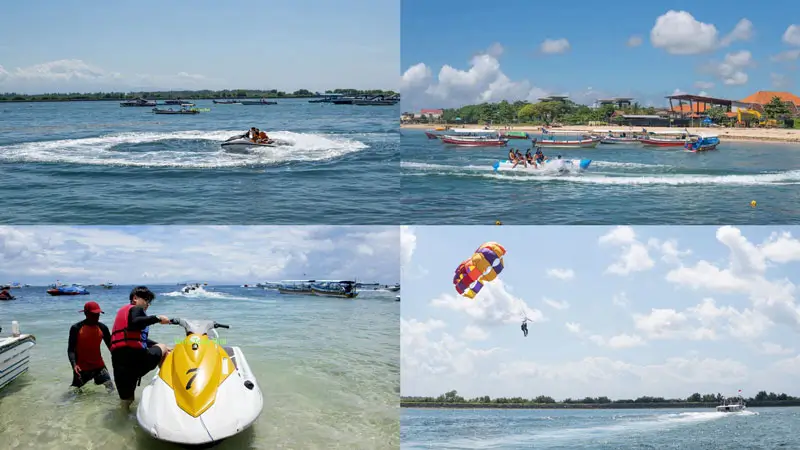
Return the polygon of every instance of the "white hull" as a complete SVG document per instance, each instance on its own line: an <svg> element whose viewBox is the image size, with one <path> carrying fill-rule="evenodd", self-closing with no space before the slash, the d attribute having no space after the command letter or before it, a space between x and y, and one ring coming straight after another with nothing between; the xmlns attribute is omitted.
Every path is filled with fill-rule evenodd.
<svg viewBox="0 0 800 450"><path fill-rule="evenodd" d="M720 405L716 407L717 412L742 412L746 410L746 406L744 405Z"/></svg>
<svg viewBox="0 0 800 450"><path fill-rule="evenodd" d="M292 143L287 141L275 140L267 144L262 144L254 143L247 139L239 139L231 141L224 142L220 145L225 151L233 153L247 153L254 149L263 148L272 148L284 145L292 145Z"/></svg>
<svg viewBox="0 0 800 450"><path fill-rule="evenodd" d="M600 143L600 139L595 140L575 141L560 141L548 140L536 141L534 145L537 147L548 148L595 148Z"/></svg>
<svg viewBox="0 0 800 450"><path fill-rule="evenodd" d="M237 369L219 386L214 404L196 419L179 408L173 391L158 375L158 370L152 380L151 384L145 387L137 411L137 420L141 427L156 439L181 444L195 445L216 442L240 433L252 425L261 413L263 406L263 397L255 377L239 347L224 347L229 354L233 353L232 358ZM245 387L246 380L253 384L252 390Z"/></svg>
<svg viewBox="0 0 800 450"><path fill-rule="evenodd" d="M20 376L27 372L29 368L30 349L36 345L35 338L31 335L23 334L18 337L4 337L0 338L0 390L4 387Z"/></svg>

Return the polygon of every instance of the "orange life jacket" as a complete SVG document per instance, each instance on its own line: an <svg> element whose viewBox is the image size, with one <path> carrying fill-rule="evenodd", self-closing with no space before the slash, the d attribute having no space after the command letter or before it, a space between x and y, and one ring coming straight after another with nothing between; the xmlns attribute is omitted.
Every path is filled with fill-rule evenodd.
<svg viewBox="0 0 800 450"><path fill-rule="evenodd" d="M263 140L267 140L268 138L267 134L265 132L261 131L259 135L259 138Z"/></svg>
<svg viewBox="0 0 800 450"><path fill-rule="evenodd" d="M141 331L135 330L128 330L129 323L128 323L130 311L134 305L130 304L120 308L115 318L111 335L111 351L124 347L140 349L146 348L147 337L148 333L148 327Z"/></svg>

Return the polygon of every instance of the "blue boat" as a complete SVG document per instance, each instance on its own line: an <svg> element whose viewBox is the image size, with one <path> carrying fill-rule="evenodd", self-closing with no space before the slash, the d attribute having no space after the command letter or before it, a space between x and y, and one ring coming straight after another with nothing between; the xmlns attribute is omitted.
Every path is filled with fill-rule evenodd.
<svg viewBox="0 0 800 450"><path fill-rule="evenodd" d="M684 145L685 149L691 152L700 152L704 151L715 150L720 143L719 137L714 134L697 134L695 135L691 135Z"/></svg>
<svg viewBox="0 0 800 450"><path fill-rule="evenodd" d="M89 295L89 291L85 288L79 285L74 284L69 286L65 285L52 285L47 291L48 294L52 296L64 296L85 295Z"/></svg>

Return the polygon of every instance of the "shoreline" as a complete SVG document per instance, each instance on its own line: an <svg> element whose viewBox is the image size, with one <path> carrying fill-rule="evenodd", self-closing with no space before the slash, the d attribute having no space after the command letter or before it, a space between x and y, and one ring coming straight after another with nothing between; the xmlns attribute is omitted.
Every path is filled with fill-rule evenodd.
<svg viewBox="0 0 800 450"><path fill-rule="evenodd" d="M686 128L690 133L707 132L710 130L718 134L721 140L732 140L781 143L800 143L800 129L776 129L740 128L698 128ZM506 130L498 128L498 131L523 131L531 133L535 133L541 131L541 126L525 125L520 126L513 126ZM439 126L443 126L440 124L401 124L401 129L427 130ZM561 129L575 130L587 132L596 129L601 129L604 127L594 126L566 126ZM681 128L655 127L644 127L651 131L665 131L679 129ZM479 125L468 125L464 127L479 127ZM632 130L636 130L641 129L636 127L631 127ZM605 126L608 128L616 128L613 126ZM626 127L616 127L621 129Z"/></svg>
<svg viewBox="0 0 800 450"><path fill-rule="evenodd" d="M537 409L541 410L560 409L578 409L582 410L599 409L678 409L715 408L719 403L670 402L636 403L609 403L595 404L573 403L546 403L542 404L530 403L489 404L485 403L448 403L426 402L400 402L400 408L435 409L445 409L449 410L468 409ZM746 407L800 407L800 400L788 400L786 401L778 401L748 402Z"/></svg>

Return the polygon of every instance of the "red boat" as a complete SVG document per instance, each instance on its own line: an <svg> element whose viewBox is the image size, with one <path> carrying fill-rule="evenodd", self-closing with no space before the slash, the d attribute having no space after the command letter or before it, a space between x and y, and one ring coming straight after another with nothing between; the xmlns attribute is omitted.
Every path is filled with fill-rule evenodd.
<svg viewBox="0 0 800 450"><path fill-rule="evenodd" d="M425 133L428 138L431 139L439 139L440 137L440 135L433 133L435 132L430 132L426 131Z"/></svg>

